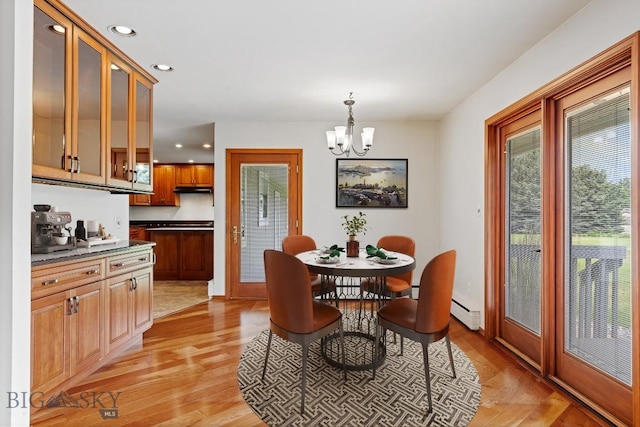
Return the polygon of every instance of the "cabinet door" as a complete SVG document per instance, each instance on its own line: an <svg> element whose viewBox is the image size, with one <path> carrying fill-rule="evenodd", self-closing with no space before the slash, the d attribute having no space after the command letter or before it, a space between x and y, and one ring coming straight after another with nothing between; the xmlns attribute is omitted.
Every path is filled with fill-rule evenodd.
<svg viewBox="0 0 640 427"><path fill-rule="evenodd" d="M178 186L189 187L195 185L195 179L194 174L193 165L176 165L175 185Z"/></svg>
<svg viewBox="0 0 640 427"><path fill-rule="evenodd" d="M67 349L69 345L70 315L70 307L69 294L65 291L50 296L34 300L31 304L31 390L45 392L56 386L70 376Z"/></svg>
<svg viewBox="0 0 640 427"><path fill-rule="evenodd" d="M148 206L152 205L152 203L151 199L152 195L148 194L131 194L129 198L129 204L132 206Z"/></svg>
<svg viewBox="0 0 640 427"><path fill-rule="evenodd" d="M133 272L134 290L131 295L133 296L132 307L133 311L132 316L134 324L133 329L134 335L142 332L150 328L153 323L153 270L149 267L134 273Z"/></svg>
<svg viewBox="0 0 640 427"><path fill-rule="evenodd" d="M132 139L130 135L131 122L130 117L130 95L132 91L132 70L122 61L113 54L108 54L109 67L107 73L107 123L106 132L110 156L110 161L108 173L108 185L126 188L132 188L133 177L130 172Z"/></svg>
<svg viewBox="0 0 640 427"><path fill-rule="evenodd" d="M74 89L72 116L72 157L68 160L72 163L73 179L78 181L104 185L107 181L103 148L106 142L105 108L105 86L103 69L105 65L106 49L76 26L74 27L73 50L75 54L73 63Z"/></svg>
<svg viewBox="0 0 640 427"><path fill-rule="evenodd" d="M179 280L210 280L213 276L213 232L197 231L189 232L181 232L180 270L179 275Z"/></svg>
<svg viewBox="0 0 640 427"><path fill-rule="evenodd" d="M133 188L139 190L153 192L152 181L153 168L151 168L152 144L152 84L142 79L135 73L133 87L134 87L132 120L133 124L133 143L136 149L132 149L133 181Z"/></svg>
<svg viewBox="0 0 640 427"><path fill-rule="evenodd" d="M179 243L180 233L168 231L149 231L149 240L156 243L155 249L156 258L156 262L153 268L154 276L155 280L178 280L179 276Z"/></svg>
<svg viewBox="0 0 640 427"><path fill-rule="evenodd" d="M209 187L213 186L213 169L212 165L203 164L205 165L193 165L196 186Z"/></svg>
<svg viewBox="0 0 640 427"><path fill-rule="evenodd" d="M32 172L33 176L66 180L71 180L71 165L68 159L71 154L71 140L70 136L71 124L71 77L72 23L42 0L37 0L34 10L33 81L33 101Z"/></svg>
<svg viewBox="0 0 640 427"><path fill-rule="evenodd" d="M108 279L105 303L106 308L105 315L106 351L110 351L127 341L133 336L132 323L130 316L131 310L130 293L132 292L133 282L130 274L125 274Z"/></svg>
<svg viewBox="0 0 640 427"><path fill-rule="evenodd" d="M171 165L156 165L154 168L154 185L153 183L154 193L151 197L151 204L155 206L180 206L176 201L176 196L174 192L176 177L175 170L175 166Z"/></svg>
<svg viewBox="0 0 640 427"><path fill-rule="evenodd" d="M104 330L103 317L103 281L83 286L71 292L72 308L70 342L70 374L72 375L96 363L103 355L103 336Z"/></svg>

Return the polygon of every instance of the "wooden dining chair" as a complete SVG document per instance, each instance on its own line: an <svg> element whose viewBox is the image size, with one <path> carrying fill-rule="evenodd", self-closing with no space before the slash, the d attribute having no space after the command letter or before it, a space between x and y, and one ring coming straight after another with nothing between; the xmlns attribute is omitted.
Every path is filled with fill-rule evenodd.
<svg viewBox="0 0 640 427"><path fill-rule="evenodd" d="M318 249L313 238L307 235L291 235L285 237L282 241L282 251L291 255L296 255L303 252L315 250ZM314 297L320 297L322 300L327 295L333 294L336 307L339 307L339 300L336 288L335 280L331 279L327 277L323 278L318 276L318 274L309 272L311 283L312 292Z"/></svg>
<svg viewBox="0 0 640 427"><path fill-rule="evenodd" d="M313 300L308 271L304 263L292 255L274 250L264 250L264 264L268 302L270 313L270 328L262 375L262 382L265 376L273 334L274 333L282 339L302 345L301 402L301 414L304 414L307 363L309 346L312 342L333 333L338 329L340 342L343 374L346 381L345 351L342 314L336 307Z"/></svg>
<svg viewBox="0 0 640 427"><path fill-rule="evenodd" d="M422 345L423 357L429 409L430 414L432 410L431 388L428 349L428 345L445 337L453 379L456 375L451 348L449 333L450 310L454 279L456 256L456 251L452 250L438 255L426 265L421 276L418 299L404 298L395 299L380 308L377 313L376 344L380 339L380 334L386 334L387 329ZM375 345L375 361L378 357L379 345ZM375 364L372 371L375 380L376 369Z"/></svg>

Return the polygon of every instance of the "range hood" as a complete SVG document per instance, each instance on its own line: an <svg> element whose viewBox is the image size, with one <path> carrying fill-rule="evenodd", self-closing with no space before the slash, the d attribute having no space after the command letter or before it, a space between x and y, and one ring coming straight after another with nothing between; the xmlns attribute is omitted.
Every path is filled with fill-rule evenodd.
<svg viewBox="0 0 640 427"><path fill-rule="evenodd" d="M174 193L196 193L209 194L213 193L213 188L211 187L175 187L174 189Z"/></svg>

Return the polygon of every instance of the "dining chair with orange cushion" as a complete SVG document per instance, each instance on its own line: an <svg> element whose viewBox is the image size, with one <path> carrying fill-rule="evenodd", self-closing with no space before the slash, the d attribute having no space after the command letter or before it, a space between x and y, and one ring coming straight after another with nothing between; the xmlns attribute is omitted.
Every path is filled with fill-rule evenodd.
<svg viewBox="0 0 640 427"><path fill-rule="evenodd" d="M387 329L422 345L424 367L429 409L430 414L432 410L431 388L428 349L428 345L445 338L453 378L456 377L449 334L450 309L454 280L456 257L456 250L451 250L438 255L429 262L424 269L420 281L418 299L400 298L390 301L379 309L377 313L376 342L380 340L381 333L385 334ZM378 356L379 346L375 346L375 361ZM372 371L375 380L376 369L375 364Z"/></svg>
<svg viewBox="0 0 640 427"><path fill-rule="evenodd" d="M407 296L411 295L412 285L412 279L413 271L394 276L387 276L385 279L385 289L380 290L373 279L366 279L361 282L361 291L363 290L372 293L381 294L378 296L394 299L400 296ZM382 248L387 251L408 255L415 258L415 242L411 237L400 235L388 235L380 238L377 243L377 248Z"/></svg>
<svg viewBox="0 0 640 427"><path fill-rule="evenodd" d="M283 252L294 256L300 253L318 249L313 238L307 235L291 235L285 237L282 242L282 248ZM339 306L339 300L336 290L335 281L328 278L324 280L315 273L309 272L311 283L312 292L314 297L319 297L324 298L326 295L333 294L337 308Z"/></svg>
<svg viewBox="0 0 640 427"><path fill-rule="evenodd" d="M264 381L272 339L274 333L282 339L302 345L301 402L301 414L304 414L307 363L309 344L338 330L340 342L343 374L346 381L345 353L342 314L337 308L314 300L312 295L308 271L305 264L294 256L286 253L274 250L264 250L264 259L265 275L270 318L270 328L262 375L262 381Z"/></svg>

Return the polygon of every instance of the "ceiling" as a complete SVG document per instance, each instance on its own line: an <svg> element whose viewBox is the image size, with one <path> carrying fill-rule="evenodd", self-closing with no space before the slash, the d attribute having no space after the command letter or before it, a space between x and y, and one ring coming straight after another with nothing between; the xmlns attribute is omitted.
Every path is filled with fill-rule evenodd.
<svg viewBox="0 0 640 427"><path fill-rule="evenodd" d="M212 150L201 149L203 143L214 143L214 122L345 122L347 113L342 101L353 91L356 102L353 108L356 122L438 120L589 2L585 0L388 0L108 0L65 0L66 4L159 80L154 89L154 157L164 162L213 161ZM137 37L120 37L106 30L109 25L125 25L137 30ZM162 73L149 67L159 63L172 65L175 71ZM179 150L174 147L177 142L185 146Z"/></svg>

